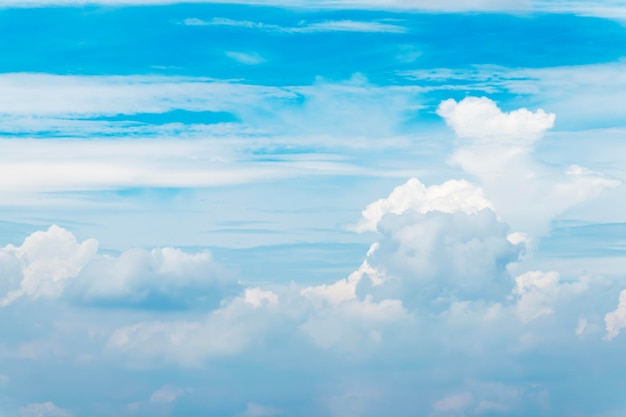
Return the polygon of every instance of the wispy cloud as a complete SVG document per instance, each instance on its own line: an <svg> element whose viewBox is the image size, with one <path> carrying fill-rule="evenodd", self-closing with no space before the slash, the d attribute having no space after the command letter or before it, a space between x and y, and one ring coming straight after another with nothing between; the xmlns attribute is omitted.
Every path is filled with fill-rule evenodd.
<svg viewBox="0 0 626 417"><path fill-rule="evenodd" d="M617 19L625 18L626 2L623 0L602 0L598 1L576 0L561 2L546 0L478 0L469 2L465 0L443 0L439 1L423 0L185 0L36 0L5 0L0 4L0 8L101 5L108 6L121 6L136 5L140 6L155 5L167 5L183 3L226 4L243 4L259 6L268 6L291 7L315 9L358 9L381 10L419 10L457 12L470 11L534 12L567 13Z"/></svg>
<svg viewBox="0 0 626 417"><path fill-rule="evenodd" d="M262 63L266 61L264 57L259 54L254 52L250 53L230 51L225 52L225 54L228 57L242 64L247 65L256 65Z"/></svg>
<svg viewBox="0 0 626 417"><path fill-rule="evenodd" d="M595 16L613 19L622 19L626 17L626 2L622 0L605 0L601 1L575 0L564 2L545 0L479 0L470 2L465 0L444 0L440 1L422 0L188 0L184 1L180 0L5 0L0 3L0 8L22 7L76 6L93 5L116 6L139 6L162 5L185 3L224 4L244 4L258 6L274 6L295 7L311 9L349 9L384 10L418 10L458 12L467 11L537 12L558 13L572 13L585 16ZM187 19L190 24L203 22L198 19Z"/></svg>
<svg viewBox="0 0 626 417"><path fill-rule="evenodd" d="M126 76L63 76L43 74L0 74L0 112L1 130L6 134L36 134L41 131L48 135L77 137L81 135L166 136L253 136L297 134L322 134L326 137L333 134L374 136L391 138L397 134L396 128L402 121L403 113L417 111L416 99L421 88L413 86L396 86L382 87L370 84L361 75L341 83L329 83L321 80L312 85L276 87L190 77ZM155 125L131 120L125 121L123 115L148 114L157 115L179 110L189 112L220 112L235 115L235 122L203 124L201 117L192 123L176 122ZM255 60L256 56L230 55L241 60ZM342 145L363 146L357 143Z"/></svg>
<svg viewBox="0 0 626 417"><path fill-rule="evenodd" d="M340 8L391 9L417 9L440 10L488 10L525 9L529 7L529 0L477 0L470 3L464 0L443 0L435 3L429 0L268 0L189 0L185 1L177 0L6 0L1 5L5 7L24 7L64 5L84 5L95 4L116 6L131 5L149 5L187 3L216 3L245 4L265 6L269 5L291 7L336 9Z"/></svg>
<svg viewBox="0 0 626 417"><path fill-rule="evenodd" d="M15 8L98 5L107 6L133 6L170 5L183 3L224 4L241 4L257 6L272 6L309 9L348 9L405 11L416 10L454 12L479 11L492 12L492 11L516 13L523 12L556 13L575 14L585 16L592 16L613 19L626 19L626 2L622 0L602 0L598 1L576 0L561 2L546 0L478 0L474 1L458 0L443 0L439 1L425 0L184 0L29 0L5 0L0 3L0 8Z"/></svg>
<svg viewBox="0 0 626 417"><path fill-rule="evenodd" d="M146 140L132 139L94 140L90 141L6 139L0 141L3 151L0 161L0 189L9 192L36 192L122 188L131 187L202 187L238 184L301 175L307 172L314 174L355 174L360 171L350 164L341 161L331 155L315 157L313 153L306 158L295 156L283 156L278 159L267 160L267 156L260 160L251 155L246 156L242 151L211 140Z"/></svg>
<svg viewBox="0 0 626 417"><path fill-rule="evenodd" d="M303 22L296 26L286 26L243 20L236 20L224 18L216 18L209 20L204 20L196 18L184 19L182 23L188 26L226 26L243 28L260 30L271 32L290 34L305 33L332 32L359 32L392 33L402 33L407 32L407 28L400 25L376 21L361 21L349 20L327 21L309 23Z"/></svg>

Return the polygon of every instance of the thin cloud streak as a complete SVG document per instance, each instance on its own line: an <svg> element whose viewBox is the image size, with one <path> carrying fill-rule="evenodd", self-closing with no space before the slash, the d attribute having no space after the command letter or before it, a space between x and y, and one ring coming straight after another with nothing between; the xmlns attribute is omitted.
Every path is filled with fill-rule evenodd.
<svg viewBox="0 0 626 417"><path fill-rule="evenodd" d="M203 20L196 18L185 19L182 23L187 26L217 26L234 27L258 30L269 32L289 34L299 34L329 32L355 32L378 33L402 33L407 32L408 28L398 25L373 21L358 21L350 20L328 21L309 23L303 23L297 26L284 26L244 20L236 20L225 18L214 18L210 20Z"/></svg>

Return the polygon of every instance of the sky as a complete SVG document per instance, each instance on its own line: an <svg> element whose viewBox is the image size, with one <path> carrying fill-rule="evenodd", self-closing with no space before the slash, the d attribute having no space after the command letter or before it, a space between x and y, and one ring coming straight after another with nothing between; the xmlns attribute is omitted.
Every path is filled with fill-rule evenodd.
<svg viewBox="0 0 626 417"><path fill-rule="evenodd" d="M0 0L0 411L0 417L414 417L622 417L626 411L626 168L626 2L615 0L222 0Z"/></svg>

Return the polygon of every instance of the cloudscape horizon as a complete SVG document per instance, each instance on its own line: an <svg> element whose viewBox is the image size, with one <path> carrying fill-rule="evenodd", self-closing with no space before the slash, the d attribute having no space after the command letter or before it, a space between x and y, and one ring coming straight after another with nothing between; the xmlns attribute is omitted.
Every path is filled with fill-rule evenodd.
<svg viewBox="0 0 626 417"><path fill-rule="evenodd" d="M194 0L8 0L1 2L0 123L0 417L266 417L392 417L551 416L620 417L625 415L626 287L626 3L620 1L462 0Z"/></svg>

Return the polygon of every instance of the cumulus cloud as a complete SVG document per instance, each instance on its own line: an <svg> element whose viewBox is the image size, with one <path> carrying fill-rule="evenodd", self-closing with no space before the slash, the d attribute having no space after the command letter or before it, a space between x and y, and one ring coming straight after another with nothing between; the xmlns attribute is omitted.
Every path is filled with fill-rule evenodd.
<svg viewBox="0 0 626 417"><path fill-rule="evenodd" d="M325 284L303 288L299 293L313 305L313 311L301 328L323 348L374 345L384 340L387 331L413 323L415 312L445 310L459 305L457 300L484 300L495 301L504 299L510 291L512 282L506 268L508 264L517 260L524 246L521 240L511 239L508 226L498 220L480 189L465 181L449 181L443 184L426 187L416 179L412 179L395 189L390 195L371 204L364 210L360 229L375 228L381 237L372 245L360 267L347 277L332 284ZM501 314L502 306L494 303L483 310L485 317Z"/></svg>
<svg viewBox="0 0 626 417"><path fill-rule="evenodd" d="M543 136L544 132L553 127L556 116L541 109L532 112L524 108L505 113L500 110L495 102L485 97L468 97L459 102L452 99L446 100L439 105L437 112L455 132L460 139L468 139L482 144L495 145L500 144L507 147L515 148L529 145Z"/></svg>
<svg viewBox="0 0 626 417"><path fill-rule="evenodd" d="M265 290L258 288L246 288L244 295L244 301L249 304L256 308L264 306L274 306L278 304L279 300L278 295L271 291Z"/></svg>
<svg viewBox="0 0 626 417"><path fill-rule="evenodd" d="M59 298L64 296L70 300L87 304L138 306L160 308L184 305L188 301L217 303L227 295L233 295L239 291L239 285L230 275L216 264L208 251L192 254L173 248L159 248L149 251L142 249L130 249L116 256L98 254L98 243L94 238L79 242L72 233L58 226L52 226L46 231L36 232L26 238L21 246L8 245L0 250L0 270L2 274L1 288L4 294L0 305L6 307L23 297L33 300L40 298Z"/></svg>
<svg viewBox="0 0 626 417"><path fill-rule="evenodd" d="M375 231L379 222L386 213L402 214L408 211L414 211L423 214L433 211L437 211L445 213L476 213L486 208L491 208L490 202L486 200L481 189L464 180L451 180L439 185L425 186L416 178L412 178L402 185L395 188L387 198L380 199L368 205L366 209L362 211L362 220L353 228L357 231Z"/></svg>
<svg viewBox="0 0 626 417"><path fill-rule="evenodd" d="M215 263L209 251L190 254L184 252L179 249L166 247L153 249L149 251L142 249L131 249L123 252L118 256L103 255L93 260L83 268L80 274L68 285L66 294L75 300L85 303L124 305L133 305L158 308L175 307L186 303L207 301L216 306L226 295L233 295L239 291L239 286L229 274Z"/></svg>
<svg viewBox="0 0 626 417"><path fill-rule="evenodd" d="M438 316L446 326L462 323L495 323L504 320L510 325L515 316L523 324L552 314L557 306L563 306L590 290L592 279L585 276L563 282L557 272L535 271L526 272L514 278L510 273L513 263L523 263L521 256L529 239L525 233L511 231L506 223L493 211L491 202L484 196L481 189L466 181L449 181L442 184L426 187L414 178L393 190L389 196L378 200L367 207L359 224L362 229L379 231L379 239L370 249L362 265L347 278L334 283L303 289L302 294L319 305L325 302L334 306L360 300L359 296L375 300L398 300L407 311L416 314L423 312L440 312Z"/></svg>
<svg viewBox="0 0 626 417"><path fill-rule="evenodd" d="M373 285L379 285L383 283L385 279L384 275L377 270L371 267L366 259L357 270L353 272L345 279L339 280L332 284L324 284L306 287L301 290L300 294L311 302L315 306L320 306L327 303L333 305L337 305L345 301L353 300L357 298L357 286L362 279L366 276L370 279ZM373 244L369 252L372 253L378 248L378 244Z"/></svg>
<svg viewBox="0 0 626 417"><path fill-rule="evenodd" d="M516 308L516 313L522 322L528 322L544 315L548 315L553 313L552 305L560 290L559 283L560 275L555 272L532 271L521 275L515 278L515 287L513 291L519 298Z"/></svg>
<svg viewBox="0 0 626 417"><path fill-rule="evenodd" d="M347 351L358 352L372 346L376 347L384 342L385 334L396 333L398 329L411 323L412 317L406 310L400 300L394 299L384 299L379 302L373 301L372 296L366 296L363 300L357 299L346 300L334 305L315 309L300 327L303 331L311 337L317 345L324 349L336 348L341 351Z"/></svg>
<svg viewBox="0 0 626 417"><path fill-rule="evenodd" d="M1 306L6 307L17 299L26 296L33 299L44 297L56 298L62 294L66 281L77 276L83 267L94 258L98 249L98 242L92 239L79 243L71 232L56 226L51 226L46 232L36 232L26 238L22 245L18 247L9 244L0 250L0 267L4 273L2 275L3 286L7 291L0 302Z"/></svg>
<svg viewBox="0 0 626 417"><path fill-rule="evenodd" d="M606 340L611 340L620 334L621 330L626 326L626 290L620 291L618 306L614 311L610 312L605 315L606 335Z"/></svg>
<svg viewBox="0 0 626 417"><path fill-rule="evenodd" d="M146 362L151 363L162 361L175 363L187 366L197 366L208 358L231 356L240 353L256 341L270 323L270 319L278 308L278 296L270 291L251 288L244 295L225 302L220 308L211 312L204 320L192 321L146 321L119 328L113 332L107 343L108 350L114 353L125 355L138 363Z"/></svg>
<svg viewBox="0 0 626 417"><path fill-rule="evenodd" d="M532 156L533 146L554 123L555 116L540 109L534 112L524 109L502 112L493 101L487 98L468 97L459 102L452 100L443 101L438 108L438 113L454 131L459 140L457 147L450 161L481 181L486 196L493 204L494 209L502 219L517 231L530 233L535 236L546 232L550 221L572 207L597 196L605 189L617 187L620 182L574 164L561 171L538 162Z"/></svg>
<svg viewBox="0 0 626 417"><path fill-rule="evenodd" d="M476 213L449 213L434 211L423 214L416 212L406 212L399 215L387 214L379 224L378 229L382 236L377 250L367 257L368 263L387 277L386 283L378 291L388 294L397 294L413 306L438 299L472 298L497 299L508 293L510 284L506 267L509 263L517 260L523 249L523 245L514 245L507 238L509 231L507 225L500 222L489 208Z"/></svg>

